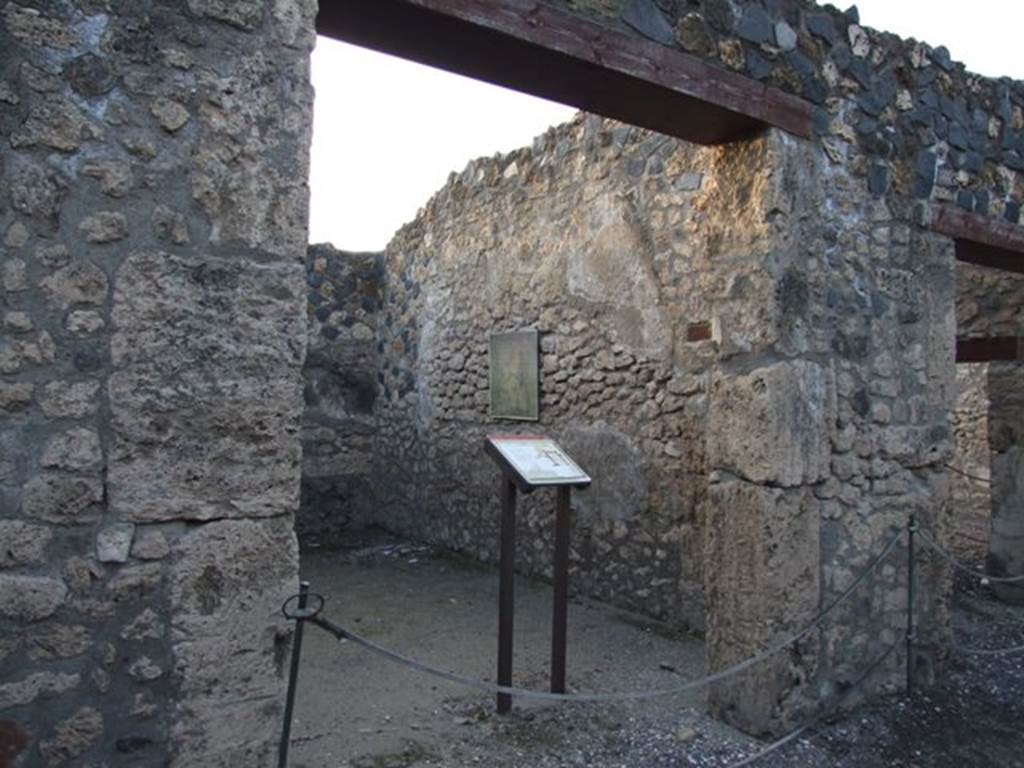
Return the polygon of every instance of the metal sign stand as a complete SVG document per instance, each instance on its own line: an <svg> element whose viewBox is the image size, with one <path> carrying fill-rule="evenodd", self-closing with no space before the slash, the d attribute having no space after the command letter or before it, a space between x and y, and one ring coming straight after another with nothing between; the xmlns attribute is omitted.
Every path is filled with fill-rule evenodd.
<svg viewBox="0 0 1024 768"><path fill-rule="evenodd" d="M514 613L515 534L517 491L528 494L541 487L556 488L555 547L553 562L554 585L550 690L554 693L566 693L566 660L571 488L585 489L592 481L553 441L543 437L530 436L490 436L485 442L485 451L497 464L502 471L500 496L502 507L500 552L498 657L497 681L500 686L512 687ZM497 710L499 714L509 713L512 704L510 694L498 693Z"/></svg>

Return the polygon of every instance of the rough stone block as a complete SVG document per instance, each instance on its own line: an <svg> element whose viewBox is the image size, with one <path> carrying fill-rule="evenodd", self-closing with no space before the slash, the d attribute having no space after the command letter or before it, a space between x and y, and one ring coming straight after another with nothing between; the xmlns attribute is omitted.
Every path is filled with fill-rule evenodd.
<svg viewBox="0 0 1024 768"><path fill-rule="evenodd" d="M76 674L38 672L16 681L6 682L0 685L0 712L13 707L27 705L41 698L48 698L61 695L76 688L80 682L80 676Z"/></svg>
<svg viewBox="0 0 1024 768"><path fill-rule="evenodd" d="M31 148L36 147L47 148L69 153L78 150L84 142L101 138L103 130L91 121L87 115L71 102L63 99L51 97L33 106L27 118L20 128L10 139L11 145L16 148Z"/></svg>
<svg viewBox="0 0 1024 768"><path fill-rule="evenodd" d="M84 176L98 180L103 193L114 198L122 198L130 192L134 184L134 178L129 163L118 160L96 160L83 165L80 173Z"/></svg>
<svg viewBox="0 0 1024 768"><path fill-rule="evenodd" d="M26 644L29 655L33 660L44 661L73 658L84 654L91 646L93 642L93 629L83 626L70 626L48 623L39 628L34 628L30 635L26 638Z"/></svg>
<svg viewBox="0 0 1024 768"><path fill-rule="evenodd" d="M27 265L22 259L13 258L4 262L0 268L0 283L5 291L9 293L14 293L27 290L28 286L26 275Z"/></svg>
<svg viewBox="0 0 1024 768"><path fill-rule="evenodd" d="M190 241L188 225L185 216L164 205L157 205L151 218L154 232L158 239L178 245L187 245Z"/></svg>
<svg viewBox="0 0 1024 768"><path fill-rule="evenodd" d="M177 132L189 121L190 115L187 109L179 103L170 99L162 97L155 100L151 106L151 112L157 119L163 129L169 133Z"/></svg>
<svg viewBox="0 0 1024 768"><path fill-rule="evenodd" d="M260 0L188 0L189 10L196 15L203 16L220 21L245 31L253 31L261 25L263 18L263 11L264 3Z"/></svg>
<svg viewBox="0 0 1024 768"><path fill-rule="evenodd" d="M133 640L156 639L163 637L166 630L166 625L152 609L147 608L121 631L120 636L124 639Z"/></svg>
<svg viewBox="0 0 1024 768"><path fill-rule="evenodd" d="M543 270L546 278L543 285L535 285L534 290L549 291L553 301L564 293L563 282L572 296L594 304L607 307L614 339L630 350L658 356L671 347L669 320L658 299L659 289L657 277L650 264L650 245L645 240L646 234L637 223L625 200L605 194L588 205L582 243L573 243L565 265L546 264ZM500 265L497 261L508 261L503 255L495 253L492 284L487 287L492 295L517 289L522 278L513 265Z"/></svg>
<svg viewBox="0 0 1024 768"><path fill-rule="evenodd" d="M94 97L102 95L112 90L115 84L115 79L109 63L104 59L92 54L87 54L77 57L66 63L62 73L65 79L77 93L87 97Z"/></svg>
<svg viewBox="0 0 1024 768"><path fill-rule="evenodd" d="M94 414L98 408L99 382L92 381L74 382L68 382L58 381L49 383L42 387L38 395L39 404L45 415L54 418L81 418Z"/></svg>
<svg viewBox="0 0 1024 768"><path fill-rule="evenodd" d="M200 140L192 158L193 197L211 220L211 241L215 244L242 244L274 258L302 263L307 240L308 194L305 181L308 158L304 140L307 129L294 118L311 109L312 93L308 85L308 56L288 69L262 51L236 58L232 74L205 82L200 97L205 102L197 117ZM220 2L219 6L237 9L258 5L261 13L263 3ZM299 141L287 137L297 131L303 136Z"/></svg>
<svg viewBox="0 0 1024 768"><path fill-rule="evenodd" d="M713 382L708 431L708 453L710 465L715 469L727 471L751 482L793 486L817 483L829 477L831 453L830 434L834 424L835 396L833 377L823 366L805 361L789 361L761 368L746 375L721 375Z"/></svg>
<svg viewBox="0 0 1024 768"><path fill-rule="evenodd" d="M715 608L709 615L706 639L711 671L723 669L762 650L766 645L802 628L817 614L820 598L820 505L808 489L781 490L737 481L711 484L704 559L714 567L705 568L706 597ZM794 725L809 692L802 685L813 677L817 653L817 638L812 635L791 654L783 654L710 689L710 703L716 715L752 734L781 733Z"/></svg>
<svg viewBox="0 0 1024 768"><path fill-rule="evenodd" d="M52 438L48 444L41 461L42 467L70 470L84 470L96 467L102 460L102 451L100 445L99 436L95 431L82 428L75 428Z"/></svg>
<svg viewBox="0 0 1024 768"><path fill-rule="evenodd" d="M67 595L67 588L64 582L53 578L9 575L0 575L0 614L15 621L26 622L37 621L52 615L63 605Z"/></svg>
<svg viewBox="0 0 1024 768"><path fill-rule="evenodd" d="M146 656L141 656L130 665L128 671L129 675L138 682L151 682L163 676L164 670L152 660Z"/></svg>
<svg viewBox="0 0 1024 768"><path fill-rule="evenodd" d="M56 354L56 348L51 336L46 331L42 331L32 338L15 340L11 342L0 340L0 373L12 374L24 369L53 362Z"/></svg>
<svg viewBox="0 0 1024 768"><path fill-rule="evenodd" d="M127 561L130 553L135 531L135 525L131 523L117 523L106 527L99 531L96 542L96 554L98 562L117 563L123 563Z"/></svg>
<svg viewBox="0 0 1024 768"><path fill-rule="evenodd" d="M290 517L263 521L220 521L198 526L175 544L171 590L172 634L177 677L182 681L173 738L179 748L172 765L230 765L238 755L249 755L257 766L269 752L275 735L266 728L268 713L277 711L282 703L281 643L285 642L289 628L280 618L279 605L297 589L297 548Z"/></svg>
<svg viewBox="0 0 1024 768"><path fill-rule="evenodd" d="M131 557L142 560L161 560L170 553L170 547L164 534L159 531L147 531L143 528L137 528L135 540L132 546Z"/></svg>
<svg viewBox="0 0 1024 768"><path fill-rule="evenodd" d="M25 516L49 522L65 525L74 525L92 522L99 518L100 510L99 504L103 499L103 484L100 478L49 472L35 476L25 487L22 509Z"/></svg>
<svg viewBox="0 0 1024 768"><path fill-rule="evenodd" d="M131 566L120 569L116 576L107 584L108 592L116 602L126 604L145 601L154 597L163 587L163 572L160 563L146 563L146 564Z"/></svg>
<svg viewBox="0 0 1024 768"><path fill-rule="evenodd" d="M118 331L112 341L113 360L124 369L111 376L109 388L115 438L109 461L108 481L111 506L124 520L145 521L279 515L293 511L298 502L300 447L297 437L302 408L301 377L305 329L301 312L303 292L300 270L263 268L238 262L213 263L163 254L130 256L117 275L113 319Z"/></svg>
<svg viewBox="0 0 1024 768"><path fill-rule="evenodd" d="M22 6L9 1L3 8L3 21L9 33L18 40L31 45L40 45L59 50L68 50L79 44L79 36L66 21L47 16L32 6Z"/></svg>
<svg viewBox="0 0 1024 768"><path fill-rule="evenodd" d="M56 229L64 202L69 192L68 180L52 169L41 167L20 159L10 171L10 191L11 203L15 210L43 224L51 232Z"/></svg>
<svg viewBox="0 0 1024 768"><path fill-rule="evenodd" d="M281 39L283 45L305 51L311 51L315 44L315 22L318 3L314 0L274 0L272 12L275 20L275 28Z"/></svg>
<svg viewBox="0 0 1024 768"><path fill-rule="evenodd" d="M0 382L0 409L7 411L15 411L20 410L31 404L34 390L34 385L30 383L14 383Z"/></svg>
<svg viewBox="0 0 1024 768"><path fill-rule="evenodd" d="M40 743L40 752L46 761L47 766L56 766L67 765L69 761L81 755L100 739L103 733L104 723L101 714L91 707L83 707L76 711L73 715L58 726L53 737Z"/></svg>
<svg viewBox="0 0 1024 768"><path fill-rule="evenodd" d="M0 568L9 568L40 563L43 559L48 545L52 538L52 531L48 527L30 524L16 520L0 520Z"/></svg>
<svg viewBox="0 0 1024 768"><path fill-rule="evenodd" d="M65 327L68 332L76 336L83 336L93 334L100 330L105 326L105 322L102 316L97 312L86 310L71 311L67 317L65 323Z"/></svg>
<svg viewBox="0 0 1024 768"><path fill-rule="evenodd" d="M116 242L125 239L128 235L128 226L127 219L124 214L113 211L102 211L84 218L79 225L79 231L84 237L87 242L95 244L104 244Z"/></svg>

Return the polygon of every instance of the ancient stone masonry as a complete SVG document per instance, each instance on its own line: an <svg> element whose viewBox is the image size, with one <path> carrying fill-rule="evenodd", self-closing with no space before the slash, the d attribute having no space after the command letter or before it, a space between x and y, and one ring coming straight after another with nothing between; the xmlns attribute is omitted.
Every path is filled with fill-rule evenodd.
<svg viewBox="0 0 1024 768"><path fill-rule="evenodd" d="M597 480L575 505L572 583L582 591L706 632L714 666L739 660L805 623L847 586L914 510L939 538L948 533L948 479L943 465L953 453L948 417L953 397L954 279L952 243L897 219L884 203L861 195L856 178L808 146L780 134L723 148L703 149L596 117L581 117L509 155L473 162L436 195L387 248L380 325L380 387L375 395L376 514L366 519L487 560L497 558L497 474L480 449L485 433L516 428L488 418L488 334L492 331L536 327L541 335L541 422L535 427L561 440ZM905 621L905 572L895 560L887 564L866 597L792 655L714 693L717 711L751 730L780 730L874 659L882 643L895 643ZM525 504L519 527L519 563L526 572L550 573L551 500L538 493ZM923 559L920 609L922 674L944 645L946 620L940 567ZM893 660L886 684L898 685L900 662Z"/></svg>
<svg viewBox="0 0 1024 768"><path fill-rule="evenodd" d="M956 376L957 397L954 415L955 454L953 458L954 471L951 477L952 497L956 529L961 539L962 548L987 554L991 523L991 462L989 438L989 419L990 403L988 387L989 363L957 364Z"/></svg>
<svg viewBox="0 0 1024 768"><path fill-rule="evenodd" d="M308 296L308 348L304 371L305 407L303 416L302 511L296 521L297 532L303 545L329 544L350 527L361 527L372 518L377 494L373 476L377 428L373 413L379 389L381 358L379 347L379 312L383 296L384 276L381 254L344 254L327 245L310 246L307 266Z"/></svg>
<svg viewBox="0 0 1024 768"><path fill-rule="evenodd" d="M903 216L914 201L932 201L953 204L982 215L1018 222L1024 190L1024 84L1006 79L989 79L972 74L951 59L948 50L861 26L855 6L844 12L805 0L551 0L555 4L605 24L687 52L710 63L803 98L819 107L814 129L831 163L842 165L859 180L857 191L870 197L883 198Z"/></svg>
<svg viewBox="0 0 1024 768"><path fill-rule="evenodd" d="M955 494L958 502L957 518L965 534L979 544L989 541L987 552L989 569L996 575L1014 574L1024 571L1024 516L1020 493L1022 467L1020 455L1021 438L1024 434L1024 404L1021 399L1024 370L1019 362L995 361L958 366L959 397L955 414L957 433L956 467L964 473L953 476ZM957 335L961 339L1016 337L1024 336L1024 275L964 264L957 267ZM1012 587L997 587L998 592L1007 599L1022 600L1021 591Z"/></svg>
<svg viewBox="0 0 1024 768"><path fill-rule="evenodd" d="M307 80L315 7L306 1L52 2L0 2L0 235L2 239L0 381L0 752L21 753L20 765L265 765L282 696L281 669L289 632L276 609L296 585L297 563L292 519L299 492L301 372L305 351L303 269L306 241L306 174L312 94Z"/></svg>
<svg viewBox="0 0 1024 768"><path fill-rule="evenodd" d="M0 0L0 648L0 748L21 750L23 764L266 765L289 635L277 609L296 584L294 518L305 468L310 536L325 538L345 522L382 522L486 559L494 557L497 479L479 450L486 430L487 332L534 326L542 334L542 429L560 438L601 481L578 501L573 568L578 588L706 631L710 666L716 670L797 629L840 593L913 512L940 543L949 540L955 335L964 334L1019 333L1019 302L1009 285L954 266L955 241L930 229L956 206L1016 234L1024 185L1024 84L969 74L943 50L860 27L856 14L797 0L551 0L550 4L784 90L816 105L810 140L771 130L741 143L700 149L595 118L582 118L514 154L476 162L454 177L380 257L307 252L307 174L312 102L308 73L316 10L314 0ZM901 637L907 572L895 559L836 617L789 654L711 692L713 710L754 733L782 731L850 681ZM1019 505L1019 380L989 368L991 468L1003 498ZM927 678L947 648L947 571L921 554L914 673ZM550 508L537 496L523 510L520 553L524 570L549 569ZM1024 572L1019 518L1005 517L993 568ZM868 688L899 686L903 659L894 654ZM300 437L306 347L306 458ZM380 494L363 494L371 470Z"/></svg>
<svg viewBox="0 0 1024 768"><path fill-rule="evenodd" d="M991 471L992 520L991 539L987 564L989 572L997 576L1014 576L1024 572L1024 386L1024 365L1011 363L990 363L988 374L988 392L990 407L988 422ZM1002 598L1019 604L1024 603L1024 589L1017 585L998 585L994 588Z"/></svg>
<svg viewBox="0 0 1024 768"><path fill-rule="evenodd" d="M491 331L536 328L541 332L541 430L558 438L595 478L594 488L579 495L573 535L573 584L586 592L697 628L703 627L701 524L706 487L704 448L709 363L713 360L711 305L726 298L732 280L743 280L741 267L726 275L711 256L709 242L720 235L730 212L709 205L716 184L720 154L625 126L587 117L540 138L532 148L472 164L429 203L418 220L401 231L385 252L388 275L383 325L384 387L378 406L384 498L379 506L388 524L486 560L496 559L499 516L494 502L499 476L481 451L485 433L513 428L489 420L487 340ZM548 574L551 566L552 498L539 492L524 504L518 558L524 571Z"/></svg>
<svg viewBox="0 0 1024 768"><path fill-rule="evenodd" d="M985 338L1018 336L1024 333L1024 275L960 262L957 266L956 306L957 338Z"/></svg>
<svg viewBox="0 0 1024 768"><path fill-rule="evenodd" d="M935 538L946 543L952 529L949 502L957 296L962 317L973 301L979 309L968 323L982 335L1014 323L1015 314L991 313L992 292L970 268L954 269L954 240L928 230L939 206L950 205L1014 225L1020 219L1024 86L973 76L940 49L862 28L855 14L803 2L568 1L553 3L605 25L684 51L807 99L817 106L810 142L774 132L749 142L704 151L590 119L548 135L527 150L472 164L437 195L388 248L382 328L382 388L376 399L387 497L378 506L389 525L489 559L496 541L493 472L479 454L480 436L493 427L487 418L486 332L533 326L542 334L542 427L557 435L621 495L596 487L578 504L573 561L579 588L707 631L710 665L718 669L799 628L840 593L914 512ZM779 731L852 679L901 636L906 606L905 567L895 560L886 564L868 595L787 656L711 693L714 710L750 731ZM947 640L946 572L934 558L921 555L915 673L927 679L941 664ZM533 500L521 524L523 567L542 574L548 566L550 523L544 503ZM897 686L901 661L894 656L874 686Z"/></svg>

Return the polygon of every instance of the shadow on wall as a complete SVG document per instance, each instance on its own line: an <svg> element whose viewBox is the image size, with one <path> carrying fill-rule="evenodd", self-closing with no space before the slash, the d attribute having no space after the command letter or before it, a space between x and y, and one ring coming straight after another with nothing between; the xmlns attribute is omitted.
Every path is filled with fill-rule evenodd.
<svg viewBox="0 0 1024 768"><path fill-rule="evenodd" d="M381 254L341 252L329 245L310 246L307 259L308 303L308 342L304 374L303 456L300 510L295 527L303 546L336 544L347 528L363 526L372 510L374 494L370 477L375 433L373 411L379 388L380 352L377 339L378 315L381 305L384 275Z"/></svg>

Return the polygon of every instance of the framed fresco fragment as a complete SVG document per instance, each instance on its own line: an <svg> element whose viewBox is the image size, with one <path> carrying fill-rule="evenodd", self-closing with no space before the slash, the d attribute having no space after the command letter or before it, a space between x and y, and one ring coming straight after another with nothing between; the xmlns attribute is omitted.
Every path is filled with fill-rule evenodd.
<svg viewBox="0 0 1024 768"><path fill-rule="evenodd" d="M490 337L489 358L490 418L530 421L539 421L539 353L538 330L532 330L492 333Z"/></svg>

